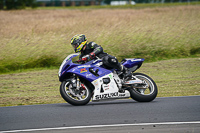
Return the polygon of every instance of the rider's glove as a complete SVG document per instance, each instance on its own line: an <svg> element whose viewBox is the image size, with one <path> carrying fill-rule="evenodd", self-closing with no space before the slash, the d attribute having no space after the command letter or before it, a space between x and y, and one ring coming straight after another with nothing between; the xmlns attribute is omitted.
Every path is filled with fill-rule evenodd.
<svg viewBox="0 0 200 133"><path fill-rule="evenodd" d="M82 61L86 61L90 60L90 56L88 55L86 55L82 57L81 60Z"/></svg>
<svg viewBox="0 0 200 133"><path fill-rule="evenodd" d="M83 61L88 61L88 58L86 57L84 57L80 60Z"/></svg>
<svg viewBox="0 0 200 133"><path fill-rule="evenodd" d="M77 61L78 63L83 62L85 62L89 59L85 58L81 58L81 59Z"/></svg>
<svg viewBox="0 0 200 133"><path fill-rule="evenodd" d="M82 59L77 62L82 62L86 61L86 62L91 60L92 59L96 58L95 57L95 53L92 52L88 55L86 55L81 58Z"/></svg>
<svg viewBox="0 0 200 133"><path fill-rule="evenodd" d="M90 59L94 59L95 58L95 54L96 53L92 52L89 54L90 58Z"/></svg>

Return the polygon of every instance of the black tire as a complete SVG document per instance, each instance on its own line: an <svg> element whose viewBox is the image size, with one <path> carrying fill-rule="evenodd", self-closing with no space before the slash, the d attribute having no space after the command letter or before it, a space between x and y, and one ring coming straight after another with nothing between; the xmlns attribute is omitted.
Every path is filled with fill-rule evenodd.
<svg viewBox="0 0 200 133"><path fill-rule="evenodd" d="M134 77L135 76L139 79L144 81L149 84L149 87L146 89L144 91L144 88L142 94L140 91L142 90L134 88L129 89L130 94L132 99L133 99L139 102L148 102L152 101L156 98L158 91L156 83L153 80L153 79L146 75L141 73L133 73ZM144 93L147 89L147 92L149 92L149 94L144 94Z"/></svg>
<svg viewBox="0 0 200 133"><path fill-rule="evenodd" d="M67 81L63 81L60 86L60 93L63 99L67 102L73 105L79 106L80 105L86 105L90 100L92 95L91 92L88 87L84 84L85 88L86 97L85 97L82 99L78 99L78 97L71 95L73 94L69 91L68 90L71 83L71 80L65 80Z"/></svg>

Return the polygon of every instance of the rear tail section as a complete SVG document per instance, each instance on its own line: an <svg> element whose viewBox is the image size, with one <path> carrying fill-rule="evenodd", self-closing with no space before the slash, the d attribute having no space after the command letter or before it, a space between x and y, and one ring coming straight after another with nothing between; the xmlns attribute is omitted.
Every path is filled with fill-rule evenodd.
<svg viewBox="0 0 200 133"><path fill-rule="evenodd" d="M142 64L144 61L144 59L142 58L134 58L130 59L123 59L121 63L121 64L127 68L128 68L128 72L130 73L135 71L140 68Z"/></svg>

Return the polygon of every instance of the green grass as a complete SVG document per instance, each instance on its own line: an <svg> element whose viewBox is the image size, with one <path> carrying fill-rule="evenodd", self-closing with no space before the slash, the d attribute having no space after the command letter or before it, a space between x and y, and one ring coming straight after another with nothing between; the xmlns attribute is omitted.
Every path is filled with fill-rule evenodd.
<svg viewBox="0 0 200 133"><path fill-rule="evenodd" d="M66 7L66 10L28 10L6 11L0 11L0 69L0 73L4 73L12 71L33 68L59 66L65 56L74 52L70 44L70 39L76 34L82 33L86 35L89 41L94 41L103 47L105 52L115 56L120 60L126 57L144 58L149 62L167 59L195 57L200 57L200 42L199 38L200 28L200 5L188 5L184 6L172 6L161 8L146 8L139 10L125 8L127 9L100 9L68 10Z"/></svg>
<svg viewBox="0 0 200 133"><path fill-rule="evenodd" d="M0 106L26 105L33 104L58 103L64 102L60 96L59 91L59 84L57 75L58 67L66 56L74 52L70 44L70 39L76 34L85 34L89 41L94 41L103 47L105 52L115 56L120 60L124 58L145 58L145 63L139 71L143 72L151 76L157 83L159 90L158 97L173 96L177 96L200 95L199 87L200 75L199 67L200 63L199 59L200 55L200 41L199 37L200 33L200 7L198 3L195 5L186 5L158 7L149 8L150 6L145 4L140 10L124 6L125 10L121 8L111 9L107 7L104 9L90 9L88 8L71 10L67 7L63 10L57 10L51 9L45 10L41 9L8 11L0 11L0 86Z"/></svg>
<svg viewBox="0 0 200 133"><path fill-rule="evenodd" d="M47 70L43 69L44 70L30 70L25 72L6 74L0 74L0 106L9 106L26 105L41 104L62 103L66 102L60 97L59 90L60 83L58 80L58 69L51 69ZM144 63L140 69L136 72L141 72L146 74L153 78L156 83L158 87L158 97L181 96L200 95L200 87L199 89L200 81L200 58L187 58L185 59L177 59L167 60L150 63Z"/></svg>

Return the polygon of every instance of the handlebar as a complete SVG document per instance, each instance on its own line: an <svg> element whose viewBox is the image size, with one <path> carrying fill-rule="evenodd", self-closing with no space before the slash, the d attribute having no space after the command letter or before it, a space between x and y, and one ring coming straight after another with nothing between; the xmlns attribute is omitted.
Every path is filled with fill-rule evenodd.
<svg viewBox="0 0 200 133"><path fill-rule="evenodd" d="M76 60L78 61L74 61L74 63L84 63L86 61L80 60Z"/></svg>

